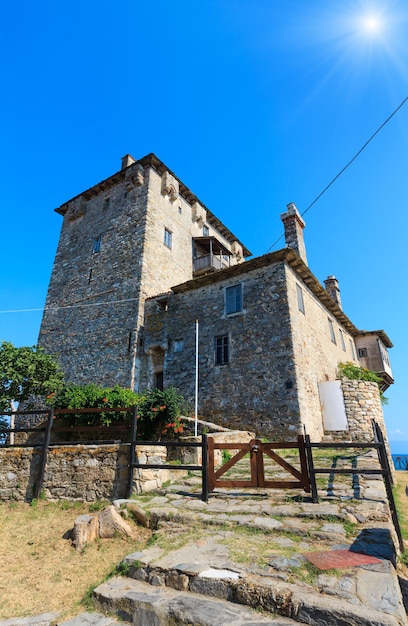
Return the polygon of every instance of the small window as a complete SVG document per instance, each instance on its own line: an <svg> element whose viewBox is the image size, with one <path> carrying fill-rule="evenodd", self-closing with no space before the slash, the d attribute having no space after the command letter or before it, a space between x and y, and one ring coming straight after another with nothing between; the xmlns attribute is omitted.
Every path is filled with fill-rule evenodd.
<svg viewBox="0 0 408 626"><path fill-rule="evenodd" d="M363 358L368 356L367 348L361 348L359 349L358 350L358 354L359 358Z"/></svg>
<svg viewBox="0 0 408 626"><path fill-rule="evenodd" d="M335 344L337 343L336 340L333 324L333 322L329 319L328 318L329 330L331 341Z"/></svg>
<svg viewBox="0 0 408 626"><path fill-rule="evenodd" d="M164 243L167 247L171 249L172 247L172 232L166 228L164 230Z"/></svg>
<svg viewBox="0 0 408 626"><path fill-rule="evenodd" d="M93 245L92 252L94 253L98 253L100 252L101 244L101 236L100 236L93 239Z"/></svg>
<svg viewBox="0 0 408 626"><path fill-rule="evenodd" d="M354 361L355 359L356 361L356 355L355 351L354 342L350 339L349 338L350 350Z"/></svg>
<svg viewBox="0 0 408 626"><path fill-rule="evenodd" d="M180 205L178 208L178 213L181 214L182 212L182 208Z"/></svg>
<svg viewBox="0 0 408 626"><path fill-rule="evenodd" d="M343 331L340 329L339 328L339 332L341 343L341 344L343 351L346 351L346 347L344 337Z"/></svg>
<svg viewBox="0 0 408 626"><path fill-rule="evenodd" d="M184 340L180 339L178 340L174 340L173 349L173 350L175 353L179 353L183 351L184 347Z"/></svg>
<svg viewBox="0 0 408 626"><path fill-rule="evenodd" d="M301 287L299 286L301 285L296 284L297 300L298 308L304 315L305 311L303 295L303 292Z"/></svg>
<svg viewBox="0 0 408 626"><path fill-rule="evenodd" d="M209 227L205 225L203 227L203 235L204 237L208 237L209 235Z"/></svg>
<svg viewBox="0 0 408 626"><path fill-rule="evenodd" d="M215 336L215 365L224 365L229 363L229 338L227 334L222 336Z"/></svg>
<svg viewBox="0 0 408 626"><path fill-rule="evenodd" d="M242 311L242 284L238 284L230 287L227 287L225 291L226 303L226 315L237 313Z"/></svg>

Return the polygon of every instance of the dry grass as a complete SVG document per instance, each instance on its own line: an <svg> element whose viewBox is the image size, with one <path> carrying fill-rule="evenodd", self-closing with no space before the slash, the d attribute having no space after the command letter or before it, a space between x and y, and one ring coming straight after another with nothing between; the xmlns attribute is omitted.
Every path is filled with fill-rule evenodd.
<svg viewBox="0 0 408 626"><path fill-rule="evenodd" d="M408 489L408 471L395 471L396 479L396 484L394 488L394 495L398 511L398 516L404 540L408 540L408 495L407 497Z"/></svg>
<svg viewBox="0 0 408 626"><path fill-rule="evenodd" d="M84 610L86 595L90 588L95 587L111 573L124 556L144 547L150 533L144 529L140 529L140 541L118 538L100 540L86 547L82 553L78 553L72 546L69 535L75 520L78 516L89 511L89 506L83 504L39 502L32 506L22 503L0 503L0 619L6 619L12 617L28 616L50 611L60 611L61 617L69 618Z"/></svg>

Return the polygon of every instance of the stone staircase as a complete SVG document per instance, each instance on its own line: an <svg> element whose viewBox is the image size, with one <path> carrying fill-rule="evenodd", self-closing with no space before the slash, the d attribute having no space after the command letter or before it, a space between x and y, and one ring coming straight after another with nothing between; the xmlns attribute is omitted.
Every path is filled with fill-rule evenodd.
<svg viewBox="0 0 408 626"><path fill-rule="evenodd" d="M396 569L398 545L390 518L383 482L376 476L334 476L321 476L318 480L320 504L313 504L309 495L298 490L240 489L218 489L211 494L207 504L200 499L201 481L193 476L153 493L113 503L125 516L132 517L152 531L152 542L144 551L127 555L118 567L119 574L100 585L92 592L96 612L82 614L68 621L0 621L0 626L48 626L52 623L67 626L112 626L119 620L138 626L174 626L178 624L193 626L287 625L306 624L317 626L408 626ZM377 556L377 563L354 567L320 570L311 564L306 555L318 551L327 556L334 549ZM345 453L335 458L336 467L349 465L352 456L353 467L376 468L376 455L365 454L360 457ZM276 477L284 478L281 467L267 468ZM235 477L239 477L242 468L234 466ZM323 466L334 460L318 460Z"/></svg>

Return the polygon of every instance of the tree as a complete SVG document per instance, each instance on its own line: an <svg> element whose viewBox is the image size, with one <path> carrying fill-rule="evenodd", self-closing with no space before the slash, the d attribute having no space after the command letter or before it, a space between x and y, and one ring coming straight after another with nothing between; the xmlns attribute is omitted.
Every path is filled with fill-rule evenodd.
<svg viewBox="0 0 408 626"><path fill-rule="evenodd" d="M16 347L10 342L3 341L0 345L0 410L5 411L9 410L16 411L18 403L23 402L34 396L45 397L57 392L63 381L63 372L53 356L46 354L39 346L25 347Z"/></svg>

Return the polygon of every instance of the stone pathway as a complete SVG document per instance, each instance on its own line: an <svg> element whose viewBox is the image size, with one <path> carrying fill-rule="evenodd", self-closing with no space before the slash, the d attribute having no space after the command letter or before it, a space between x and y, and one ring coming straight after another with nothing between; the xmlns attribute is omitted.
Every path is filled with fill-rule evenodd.
<svg viewBox="0 0 408 626"><path fill-rule="evenodd" d="M59 622L56 616L2 621L0 626L48 626L52 624L110 626L116 618L144 626L162 626L181 624L207 626L272 624L277 626L302 623L323 626L407 626L407 620L395 567L397 539L391 523L382 480L368 476L350 477L337 475L320 480L320 504L312 504L309 495L298 491L219 489L211 494L207 504L199 499L201 483L198 478L188 478L152 494L115 502L117 508L152 530L154 542L143 551L128 555L121 564L122 575L112 578L94 590L96 613L86 613L66 622ZM311 565L307 558L309 551L349 550L377 557L380 563L322 571ZM375 467L376 458L364 455L362 467ZM340 467L343 459L337 459L336 466Z"/></svg>

